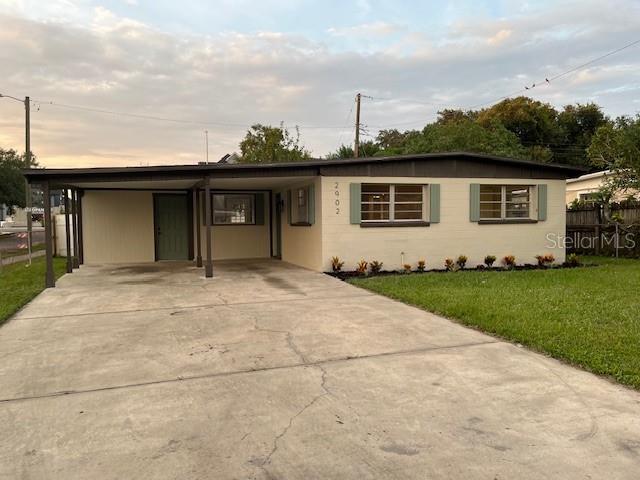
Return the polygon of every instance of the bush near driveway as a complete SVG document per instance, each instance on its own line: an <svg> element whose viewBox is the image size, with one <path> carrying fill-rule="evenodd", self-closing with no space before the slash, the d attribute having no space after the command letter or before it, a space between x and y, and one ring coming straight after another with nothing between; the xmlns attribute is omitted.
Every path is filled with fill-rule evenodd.
<svg viewBox="0 0 640 480"><path fill-rule="evenodd" d="M493 335L517 342L596 373L609 376L621 383L640 389L640 283L640 260L583 257L586 263L597 263L596 267L563 269L498 272L464 271L453 274L434 273L351 279L351 283L404 302L448 317Z"/></svg>
<svg viewBox="0 0 640 480"><path fill-rule="evenodd" d="M34 259L31 266L27 267L25 262L21 262L9 265L3 266L0 272L0 326L12 315L44 289L45 267L45 259L41 257ZM65 271L65 265L66 259L60 258L54 258L54 269L57 278L63 275Z"/></svg>

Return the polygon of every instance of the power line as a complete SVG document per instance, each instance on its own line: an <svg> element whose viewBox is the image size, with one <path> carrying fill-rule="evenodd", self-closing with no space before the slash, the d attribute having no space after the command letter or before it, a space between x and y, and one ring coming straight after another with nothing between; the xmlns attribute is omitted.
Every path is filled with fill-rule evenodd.
<svg viewBox="0 0 640 480"><path fill-rule="evenodd" d="M182 124L193 125L204 127L210 126L240 128L250 128L252 124L247 124L211 121L203 121L183 119L119 111L61 103L45 100L33 100L33 103L63 108L104 114L125 117ZM301 129L344 129L344 126L328 125L295 125Z"/></svg>
<svg viewBox="0 0 640 480"><path fill-rule="evenodd" d="M552 82L570 74L585 68L591 65L640 43L640 38L614 50L608 52L604 54L553 76L548 76L541 80L517 90L489 101L484 102L471 105L458 107L452 109L465 110L472 110L485 105L494 103L531 90L542 85L548 85ZM374 97L366 97L372 100L404 102L410 104L417 104L436 107L446 107L451 105L408 98L402 98L380 97ZM410 125L419 122L406 122L394 124L397 126Z"/></svg>
<svg viewBox="0 0 640 480"><path fill-rule="evenodd" d="M526 86L519 90L493 100L466 107L468 109L472 110L488 104L492 104L510 97L517 94L524 93L541 85L548 85L552 82L572 73L573 73L613 55L636 45L640 43L640 39L638 39L621 47L606 53L598 57L592 59L582 64L550 77L546 77L542 80L535 82L530 86Z"/></svg>

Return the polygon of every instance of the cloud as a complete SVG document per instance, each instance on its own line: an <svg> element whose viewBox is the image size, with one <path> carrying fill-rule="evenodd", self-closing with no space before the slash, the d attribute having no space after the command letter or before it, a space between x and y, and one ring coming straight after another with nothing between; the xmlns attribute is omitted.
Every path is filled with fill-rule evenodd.
<svg viewBox="0 0 640 480"><path fill-rule="evenodd" d="M496 34L492 36L487 39L487 43L490 45L498 45L502 43L509 38L512 34L512 30L508 29L500 29Z"/></svg>
<svg viewBox="0 0 640 480"><path fill-rule="evenodd" d="M369 37L385 37L399 32L405 29L402 25L380 21L377 22L361 24L348 27L332 27L327 30L328 33L335 36L346 36Z"/></svg>
<svg viewBox="0 0 640 480"><path fill-rule="evenodd" d="M203 158L203 129L209 129L211 159L235 150L250 123L301 125L301 139L318 157L338 147L339 141L349 143L352 117L346 118L358 90L375 98L363 100L362 119L374 136L378 127L418 128L434 118L438 109L483 103L573 67L633 40L640 29L640 17L635 0L617 0L605 17L595 1L538 10L504 18L458 18L436 37L428 31L410 31L399 23L387 23L373 19L320 39L302 34L267 30L244 33L228 31L212 34L170 34L142 21L124 18L104 8L77 11L78 27L60 19L27 20L18 8L0 17L0 71L3 93L19 96L29 95L40 102L32 116L32 143L41 163L48 166L98 166L196 162ZM533 97L561 106L565 103L598 101L610 115L633 114L640 76L640 59L637 46L558 82L529 91ZM22 111L19 104L0 101L0 148L23 148ZM200 123L165 122L78 110L47 104L48 99L60 104L79 105L105 110L192 121ZM340 43L355 31L368 47ZM47 2L50 11L57 11L55 2ZM380 44L366 40L382 39Z"/></svg>

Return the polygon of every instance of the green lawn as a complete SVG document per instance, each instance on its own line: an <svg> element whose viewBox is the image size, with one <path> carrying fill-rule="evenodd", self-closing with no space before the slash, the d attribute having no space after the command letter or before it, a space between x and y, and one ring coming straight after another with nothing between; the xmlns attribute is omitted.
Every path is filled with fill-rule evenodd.
<svg viewBox="0 0 640 480"><path fill-rule="evenodd" d="M431 273L374 277L350 280L353 284L448 317L496 336L514 341L599 374L607 375L624 384L640 389L640 260L585 257L585 261L599 266L571 269L492 272L469 271L450 273Z"/></svg>
<svg viewBox="0 0 640 480"><path fill-rule="evenodd" d="M30 267L26 267L26 262L22 262L2 267L0 271L0 326L12 315L44 289L45 260L43 256L34 260ZM57 279L65 272L66 259L62 258L54 258L54 267Z"/></svg>

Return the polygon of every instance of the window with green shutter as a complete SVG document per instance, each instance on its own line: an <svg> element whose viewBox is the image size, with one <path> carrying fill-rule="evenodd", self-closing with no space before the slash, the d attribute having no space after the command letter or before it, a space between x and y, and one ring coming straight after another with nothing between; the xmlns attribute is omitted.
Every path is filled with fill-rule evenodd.
<svg viewBox="0 0 640 480"><path fill-rule="evenodd" d="M416 184L394 184L367 183L363 184L350 184L351 223L363 226L379 226L399 224L406 225L425 225L431 216L435 223L439 222L439 185L433 185L433 189L428 193L428 185Z"/></svg>
<svg viewBox="0 0 640 480"><path fill-rule="evenodd" d="M514 184L515 185L487 184L470 184L470 220L474 222L484 222L515 221L540 220L546 217L546 185L537 186L538 204L537 209L539 217L535 217L535 209L532 202L535 186Z"/></svg>

